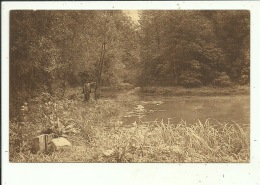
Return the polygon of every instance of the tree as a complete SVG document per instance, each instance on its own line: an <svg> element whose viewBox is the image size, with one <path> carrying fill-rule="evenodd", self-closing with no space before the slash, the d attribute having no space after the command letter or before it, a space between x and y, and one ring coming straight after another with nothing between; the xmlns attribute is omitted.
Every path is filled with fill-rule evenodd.
<svg viewBox="0 0 260 185"><path fill-rule="evenodd" d="M194 82L193 86L204 85L210 85L214 84L214 80L223 72L227 73L231 80L237 82L243 76L243 79L247 79L246 75L241 75L249 72L249 17L248 12L244 11L142 11L140 23L140 41L142 68L142 76L141 81L145 82L145 85L153 84L170 85L182 85ZM192 69L192 65L186 65L192 61L197 61L200 67L198 70Z"/></svg>
<svg viewBox="0 0 260 185"><path fill-rule="evenodd" d="M47 91L53 96L63 96L67 85L81 85L86 81L96 81L98 87L102 85L112 85L123 82L126 77L127 71L138 56L136 58L137 48L134 41L129 42L131 36L135 35L135 28L129 18L121 11L12 11L10 18L10 66L11 74L10 78L12 99L19 97L23 101L43 91Z"/></svg>

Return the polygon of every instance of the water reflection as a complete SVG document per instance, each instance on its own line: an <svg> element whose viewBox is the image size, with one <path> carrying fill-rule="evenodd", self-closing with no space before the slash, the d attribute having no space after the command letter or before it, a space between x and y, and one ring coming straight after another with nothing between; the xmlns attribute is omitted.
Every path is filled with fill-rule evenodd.
<svg viewBox="0 0 260 185"><path fill-rule="evenodd" d="M220 122L235 122L241 125L248 125L250 121L249 118L249 107L250 101L249 96L243 96L245 95L241 96L202 97L162 97L163 101L159 100L158 101L158 97L145 97L139 98L143 100L135 101L129 112L126 112L122 120L125 124L129 124L139 120L142 122L151 122L155 120L166 120L170 119L172 123L178 123L182 120L186 121L189 124L195 123L198 119L202 122L204 122L209 118L217 120Z"/></svg>

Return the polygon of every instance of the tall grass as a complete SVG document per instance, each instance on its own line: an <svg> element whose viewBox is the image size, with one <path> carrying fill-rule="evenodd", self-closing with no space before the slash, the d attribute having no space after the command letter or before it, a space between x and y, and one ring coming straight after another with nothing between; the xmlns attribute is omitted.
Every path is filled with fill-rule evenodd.
<svg viewBox="0 0 260 185"><path fill-rule="evenodd" d="M60 100L52 97L48 94L43 93L42 95L34 99L31 99L28 103L28 110L26 114L26 120L21 123L20 119L10 119L9 139L10 161L15 162L29 161L34 162L56 161L57 158L53 158L58 154L36 154L32 154L32 139L38 135L51 132L54 133L54 137L66 137L75 146L82 146L89 145L93 138L93 126L103 128L108 127L111 122L117 120L120 115L118 104L113 101L108 100L92 101L87 103L83 102L83 98L79 95L73 100L64 99ZM67 156L63 159L66 161L71 160L71 158Z"/></svg>
<svg viewBox="0 0 260 185"><path fill-rule="evenodd" d="M152 122L146 123L139 121L127 126L119 120L128 104L124 102L118 102L107 100L92 101L85 104L80 96L74 100L56 100L45 97L28 103L28 109L27 122L23 126L23 136L22 147L19 151L15 150L16 143L19 138L17 122L14 120L10 122L10 161L15 162L249 162L249 148L250 144L249 133L249 128L243 128L235 123L221 123L212 119L208 119L203 123L199 120L195 123L187 123L183 120L177 124L172 124L159 119ZM30 142L32 138L38 135L47 128L52 128L58 122L62 125L59 134L66 136L73 146L65 150L50 153L32 154L30 148ZM70 130L65 129L70 127Z"/></svg>
<svg viewBox="0 0 260 185"><path fill-rule="evenodd" d="M108 132L97 130L97 134L95 140L100 151L99 154L98 162L249 162L249 131L246 131L238 125L214 124L212 120L208 119L204 124L199 121L194 124L188 126L185 121L181 121L178 125L166 124L162 121L149 125L134 125L131 129L121 128L121 129ZM102 150L108 150L113 151L111 155L102 155Z"/></svg>

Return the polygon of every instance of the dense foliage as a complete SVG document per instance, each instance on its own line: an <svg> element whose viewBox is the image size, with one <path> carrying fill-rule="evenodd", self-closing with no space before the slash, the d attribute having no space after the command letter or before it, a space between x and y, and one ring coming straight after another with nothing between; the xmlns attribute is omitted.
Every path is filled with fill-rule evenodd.
<svg viewBox="0 0 260 185"><path fill-rule="evenodd" d="M77 86L87 81L96 82L98 86L112 86L119 87L125 84L129 86L133 85L148 86L181 86L185 87L218 86L225 87L234 84L249 84L250 76L250 55L249 51L250 27L249 23L250 19L249 11L139 11L140 18L139 23L134 22L122 11L11 11L10 16L10 80L11 114L20 111L15 109L28 99L38 95L42 92L46 92L54 96L62 97L68 85Z"/></svg>
<svg viewBox="0 0 260 185"><path fill-rule="evenodd" d="M10 87L11 106L14 104L17 106L27 99L42 92L46 92L54 96L62 97L67 85L77 86L87 81L97 82L100 87L100 85L112 85L122 83L135 83L137 72L135 68L138 61L138 51L136 30L136 26L129 17L125 15L122 11L11 11L10 18ZM11 112L15 112L13 108Z"/></svg>
<svg viewBox="0 0 260 185"><path fill-rule="evenodd" d="M142 85L181 85L187 87L196 87L206 85L226 86L232 83L237 84L249 84L249 78L250 62L249 51L250 19L249 11L142 11L140 22L140 41L142 69L142 78L140 81Z"/></svg>

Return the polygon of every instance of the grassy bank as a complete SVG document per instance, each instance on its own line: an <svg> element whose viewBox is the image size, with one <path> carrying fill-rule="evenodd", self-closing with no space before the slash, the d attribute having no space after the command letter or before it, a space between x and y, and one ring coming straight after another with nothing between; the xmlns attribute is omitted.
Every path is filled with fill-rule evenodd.
<svg viewBox="0 0 260 185"><path fill-rule="evenodd" d="M249 162L249 133L236 125L223 125L219 123L218 127L212 126L209 119L204 124L199 121L191 126L187 126L186 122L183 121L177 125L166 124L163 120L147 125L133 125L133 127L120 129L116 128L109 132L97 130L96 140L99 151L104 153L99 153L96 157L96 161L101 162L181 162ZM106 156L104 149L109 152Z"/></svg>
<svg viewBox="0 0 260 185"><path fill-rule="evenodd" d="M61 100L54 99L44 93L42 96L32 100L26 105L28 110L23 114L24 119L21 128L15 119L10 122L10 161L15 162L249 162L249 128L242 128L236 124L230 124L220 123L215 120L208 119L205 123L201 123L199 120L191 125L182 120L179 124L169 124L162 120L156 120L150 123L134 123L130 126L124 126L120 119L122 115L131 102L117 102L110 100L106 100L92 101L88 103L83 102L81 95L78 95L72 100L65 99ZM40 154L33 154L30 149L32 138L44 132L50 128L58 136L66 137L71 142L73 146L66 150Z"/></svg>
<svg viewBox="0 0 260 185"><path fill-rule="evenodd" d="M184 96L197 96L195 95L202 96L206 96L225 95L249 95L250 91L250 87L248 86L235 86L222 88L220 87L213 88L215 87L204 87L194 88L174 87L167 87L149 86L147 87L143 87L141 90L142 93L154 95L165 95Z"/></svg>

